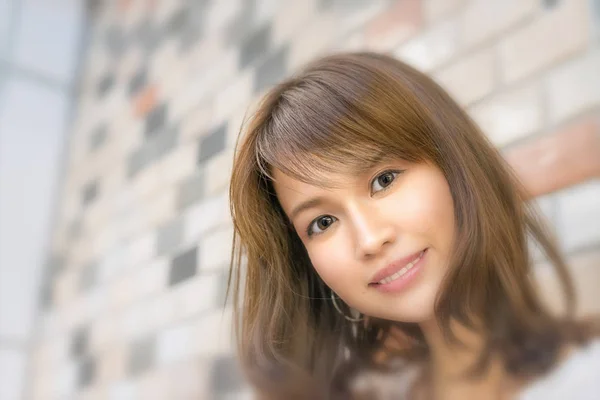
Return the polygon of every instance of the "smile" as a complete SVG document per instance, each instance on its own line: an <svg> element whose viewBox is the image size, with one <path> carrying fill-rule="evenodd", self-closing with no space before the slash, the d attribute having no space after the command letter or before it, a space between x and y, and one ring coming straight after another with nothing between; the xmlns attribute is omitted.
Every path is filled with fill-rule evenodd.
<svg viewBox="0 0 600 400"><path fill-rule="evenodd" d="M418 257L411 262L410 262L400 270L389 276L384 278L377 282L379 284L388 284L401 277L417 264L420 261L424 254L425 250L424 250L420 253L419 253Z"/></svg>

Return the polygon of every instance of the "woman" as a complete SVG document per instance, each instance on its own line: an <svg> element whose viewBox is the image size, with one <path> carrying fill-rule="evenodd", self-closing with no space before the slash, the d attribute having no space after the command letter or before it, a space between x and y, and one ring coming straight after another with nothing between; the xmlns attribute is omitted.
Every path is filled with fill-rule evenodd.
<svg viewBox="0 0 600 400"><path fill-rule="evenodd" d="M600 347L593 324L573 320L573 290L564 261L528 203L526 193L499 154L461 108L430 78L393 58L373 53L354 53L329 56L309 64L302 72L277 86L266 95L238 144L230 188L231 209L235 227L234 254L231 273L239 354L246 374L263 398L398 398L443 399L534 398L557 382L571 388L573 380L552 378L578 356L589 355L590 369L579 375L577 387L583 395L600 388L592 376L600 379ZM561 278L567 303L567 314L558 316L546 309L532 283L532 264L529 246L532 241L541 247Z"/></svg>

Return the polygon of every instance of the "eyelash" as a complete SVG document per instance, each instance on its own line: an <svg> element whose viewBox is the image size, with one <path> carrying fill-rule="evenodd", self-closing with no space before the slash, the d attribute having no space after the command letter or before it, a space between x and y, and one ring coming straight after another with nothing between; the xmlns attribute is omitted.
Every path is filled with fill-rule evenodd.
<svg viewBox="0 0 600 400"><path fill-rule="evenodd" d="M403 172L403 170L385 170L378 174L370 181L369 188L373 196L372 188L373 184L382 176L386 174L390 173L394 174L394 178L391 183L387 186L376 192L377 193L383 192L393 186L396 180L397 176ZM329 215L322 215L312 220L307 228L306 233L308 237L312 237L324 233L324 231L315 233L313 227L321 218L328 217L333 220L332 224L337 221L336 217Z"/></svg>

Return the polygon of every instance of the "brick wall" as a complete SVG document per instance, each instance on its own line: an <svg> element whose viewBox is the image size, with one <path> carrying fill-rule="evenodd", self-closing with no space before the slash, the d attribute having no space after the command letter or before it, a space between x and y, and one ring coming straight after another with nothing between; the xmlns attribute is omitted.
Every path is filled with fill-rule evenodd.
<svg viewBox="0 0 600 400"><path fill-rule="evenodd" d="M81 88L81 100L74 123L67 168L44 288L44 303L32 369L32 399L186 399L241 398L246 391L236 372L229 331L231 308L222 306L232 231L226 194L234 144L244 112L269 86L315 56L332 50L361 49L388 51L432 75L455 96L505 154L537 199L567 253L582 299L582 313L597 309L600 269L600 0L347 0L123 0L103 2L95 21ZM546 267L539 266L541 280L550 293L556 288Z"/></svg>

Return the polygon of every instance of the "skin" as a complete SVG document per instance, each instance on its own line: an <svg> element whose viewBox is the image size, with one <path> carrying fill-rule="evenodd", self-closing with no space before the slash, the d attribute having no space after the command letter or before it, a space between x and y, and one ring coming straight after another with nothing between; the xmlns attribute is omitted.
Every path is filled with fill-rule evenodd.
<svg viewBox="0 0 600 400"><path fill-rule="evenodd" d="M398 321L421 323L432 319L435 297L446 270L454 236L454 216L452 199L446 179L438 168L427 163L413 164L396 161L383 164L359 176L340 174L328 176L328 181L334 182L333 188L323 188L298 181L278 171L274 172L274 186L280 203L293 224L307 251L315 270L326 284L345 302L365 315ZM396 293L385 293L370 284L375 274L393 261L419 252L427 248L421 273L406 290ZM296 213L292 213L300 204L315 198L322 198L321 202ZM310 235L307 231L311 226L314 234Z"/></svg>
<svg viewBox="0 0 600 400"><path fill-rule="evenodd" d="M456 327L457 336L471 346L467 349L451 347L443 338L434 316L434 302L449 263L455 232L455 222L453 202L447 181L439 168L428 163L408 163L398 159L379 165L361 175L335 174L326 177L331 184L320 187L299 181L276 169L273 174L275 190L280 203L303 243L318 275L345 303L365 315L397 321L419 323L432 352L431 381L426 384L427 390L420 389L420 398L452 399L457 398L489 398L490 393L498 393L500 398L509 398L515 387L506 375L500 360L494 360L488 373L476 382L459 379L461 366L469 367L480 351L481 338L472 332ZM417 253L427 248L419 275L403 291L392 293L382 292L371 284L373 276L380 270L395 260ZM311 205L296 212L297 207L309 201Z"/></svg>

